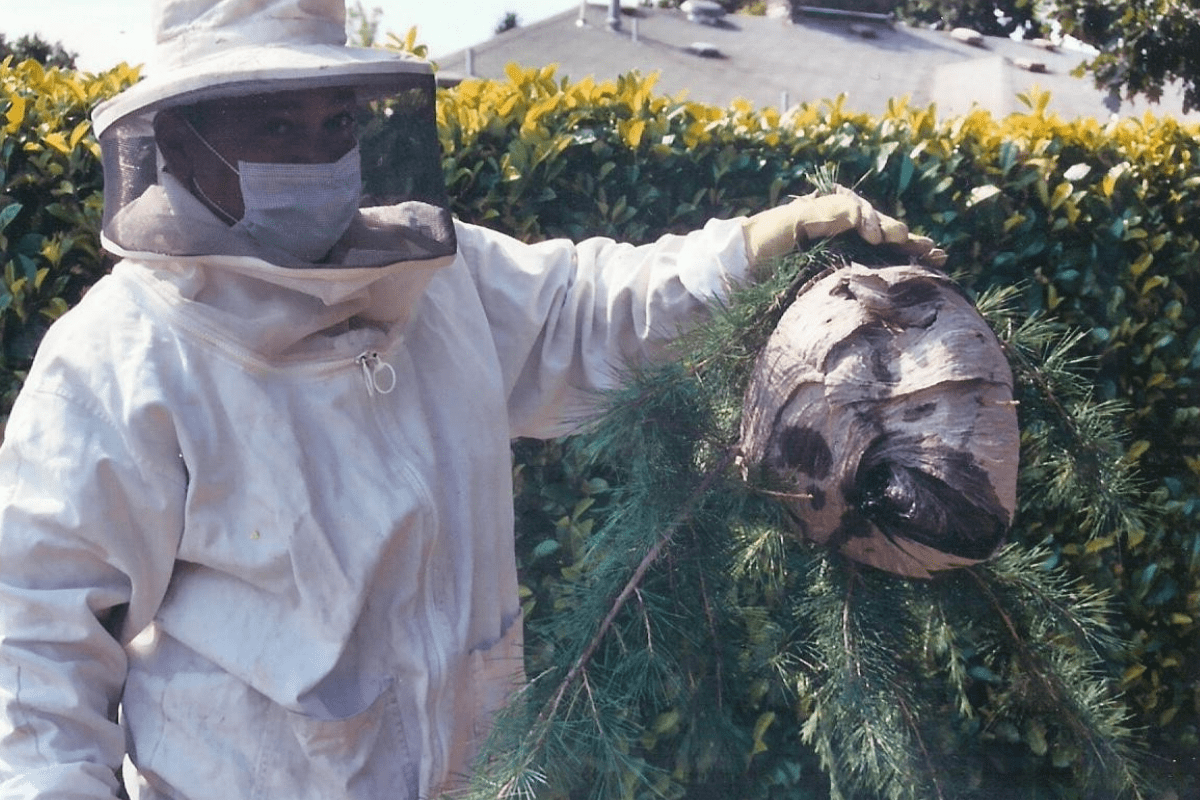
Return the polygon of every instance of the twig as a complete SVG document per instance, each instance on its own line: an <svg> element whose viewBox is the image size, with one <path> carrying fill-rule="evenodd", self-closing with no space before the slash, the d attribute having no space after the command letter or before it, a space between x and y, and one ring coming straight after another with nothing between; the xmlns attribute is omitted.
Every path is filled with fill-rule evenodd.
<svg viewBox="0 0 1200 800"><path fill-rule="evenodd" d="M1018 652L1025 668L1039 684L1057 707L1062 708L1065 704L1058 686L1046 675L1040 659L1026 646L1025 641L1020 635L1013 620L1001 605L996 595L974 568L967 568L967 572L976 582L1002 621ZM1101 763L1105 762L1105 756L1083 722L1079 719L1077 714L1071 713L1067 719L1068 724L1079 736L1085 740Z"/></svg>
<svg viewBox="0 0 1200 800"><path fill-rule="evenodd" d="M850 620L850 610L854 591L854 587L858 574L857 570L852 563L849 567L849 578L847 591L842 608L842 624L843 644L849 664L858 678L862 677L861 663L857 659L853 639L850 632L851 625Z"/></svg>
<svg viewBox="0 0 1200 800"><path fill-rule="evenodd" d="M718 640L715 617L702 570L698 574L702 596L704 600L705 616L714 642ZM718 708L723 706L722 673L722 660L718 658L716 663L717 677L716 682L717 704Z"/></svg>
<svg viewBox="0 0 1200 800"><path fill-rule="evenodd" d="M691 515L695 505L705 494L719 475L725 471L733 460L735 454L732 450L727 452L720 462L705 474L703 478L684 503L683 507L673 520L665 527L654 544L641 560L617 597L592 639L564 677L550 703L539 715L538 722L544 722L554 715L567 691L586 666L612 625L617 615L637 589L651 566L655 563L670 542L677 531Z"/></svg>
<svg viewBox="0 0 1200 800"><path fill-rule="evenodd" d="M945 800L932 758L919 731L916 721L901 692L896 688L896 694L898 703L907 722L915 737L924 759L936 793L938 800Z"/></svg>
<svg viewBox="0 0 1200 800"><path fill-rule="evenodd" d="M637 597L645 627L647 643L647 649L652 655L654 650L653 638L648 611L639 588L634 590Z"/></svg>
<svg viewBox="0 0 1200 800"><path fill-rule="evenodd" d="M1002 620L1019 653L1027 671L1031 673L1058 708L1074 705L1064 703L1058 688L1039 667L1042 660L1031 652L1017 632L1015 623L1001 606L995 594L974 568L966 568L967 573L977 582L996 612ZM1072 711L1067 717L1067 722L1077 735L1085 741L1094 754L1099 764L1103 765L1107 763L1106 752L1076 712ZM1138 786L1138 782L1126 759L1122 757L1118 749L1114 747L1109 750L1118 760L1121 772L1125 777L1128 787L1139 800L1144 797Z"/></svg>

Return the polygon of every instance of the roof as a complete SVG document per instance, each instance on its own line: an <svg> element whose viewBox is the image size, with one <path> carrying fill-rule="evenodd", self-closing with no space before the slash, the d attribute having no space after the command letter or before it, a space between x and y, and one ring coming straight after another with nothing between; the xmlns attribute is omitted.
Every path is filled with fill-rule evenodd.
<svg viewBox="0 0 1200 800"><path fill-rule="evenodd" d="M926 30L880 19L878 15L803 13L796 22L763 16L727 15L716 25L692 22L681 9L623 8L621 30L608 30L608 5L582 3L579 8L500 34L473 47L435 58L441 81L451 83L466 76L503 79L509 62L532 68L557 64L557 75L577 80L590 76L602 81L633 71L659 74L657 89L671 96L684 92L689 99L725 107L739 97L758 107L784 107L847 95L846 109L879 114L886 110L890 98L906 97L919 108L935 103L940 117L956 116L978 105L999 116L1026 109L1017 96L1037 86L1051 93L1050 111L1068 118L1088 116L1106 120L1112 113L1090 79L1070 75L1085 56L1079 52L1045 49L1029 42L982 36L977 46L957 39L950 32ZM1200 121L1200 114L1182 115L1181 94L1167 89L1160 104L1124 102L1119 115L1151 113Z"/></svg>

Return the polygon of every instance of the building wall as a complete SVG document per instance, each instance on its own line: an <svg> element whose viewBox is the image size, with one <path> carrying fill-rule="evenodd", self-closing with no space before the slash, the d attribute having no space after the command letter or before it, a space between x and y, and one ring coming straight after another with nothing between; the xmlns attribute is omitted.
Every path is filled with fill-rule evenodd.
<svg viewBox="0 0 1200 800"><path fill-rule="evenodd" d="M793 16L798 12L794 10L800 6L809 6L841 10L870 13L887 14L893 12L898 0L773 0L767 4L773 6L791 6Z"/></svg>

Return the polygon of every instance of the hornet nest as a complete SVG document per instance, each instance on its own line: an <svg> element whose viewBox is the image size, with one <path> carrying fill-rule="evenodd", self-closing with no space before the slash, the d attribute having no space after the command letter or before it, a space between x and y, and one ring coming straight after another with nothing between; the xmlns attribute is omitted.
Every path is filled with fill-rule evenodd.
<svg viewBox="0 0 1200 800"><path fill-rule="evenodd" d="M983 561L1005 541L1015 508L1019 437L1011 371L996 336L974 307L944 274L921 266L868 267L852 263L811 283L787 309L757 360L744 400L740 447L743 469L759 469L784 489L785 504L800 535L855 560L902 576L926 578L941 570Z"/></svg>

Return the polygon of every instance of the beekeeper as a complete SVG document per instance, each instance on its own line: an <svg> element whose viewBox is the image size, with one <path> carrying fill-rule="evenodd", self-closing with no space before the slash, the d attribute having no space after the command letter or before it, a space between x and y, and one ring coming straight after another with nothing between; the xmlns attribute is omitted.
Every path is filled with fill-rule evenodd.
<svg viewBox="0 0 1200 800"><path fill-rule="evenodd" d="M104 246L122 259L47 335L8 424L0 471L0 798L112 798L124 782L131 797L191 800L432 797L463 779L490 715L522 679L521 628L514 561L509 442L515 436L549 437L569 432L628 360L655 358L666 338L760 263L806 239L851 229L922 252L930 245L849 193L798 201L757 218L713 221L699 231L636 247L601 239L529 245L451 218L441 191L419 189L384 206L360 208L362 170L353 126L358 103L393 96L426 134L414 138L413 171L439 175L431 66L402 53L346 47L342 0L158 0L157 45L144 80L96 108L106 181Z"/></svg>

